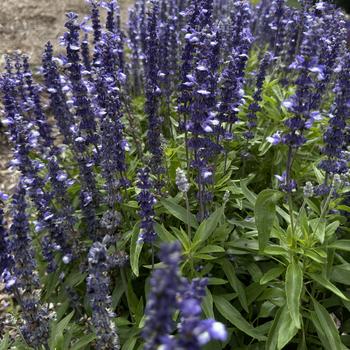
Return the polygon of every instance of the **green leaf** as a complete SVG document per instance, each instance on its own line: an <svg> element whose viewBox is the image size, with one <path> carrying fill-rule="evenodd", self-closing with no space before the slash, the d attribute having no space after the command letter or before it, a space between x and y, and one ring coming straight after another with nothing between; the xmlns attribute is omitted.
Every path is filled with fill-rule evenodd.
<svg viewBox="0 0 350 350"><path fill-rule="evenodd" d="M237 276L233 265L227 260L223 260L221 263L224 272L227 277L230 284L234 290L238 295L239 300L243 308L247 313L248 311L248 304L245 290L244 286Z"/></svg>
<svg viewBox="0 0 350 350"><path fill-rule="evenodd" d="M173 232L177 238L181 243L184 249L184 250L188 252L190 250L191 244L190 239L187 233L181 228L171 227L171 228Z"/></svg>
<svg viewBox="0 0 350 350"><path fill-rule="evenodd" d="M288 309L285 305L282 310L281 317L280 316L279 332L277 342L277 349L279 350L284 348L292 339L297 333L298 329L295 325L292 319Z"/></svg>
<svg viewBox="0 0 350 350"><path fill-rule="evenodd" d="M244 319L237 309L230 304L224 297L220 296L214 296L214 303L216 307L222 316L230 322L235 327L251 337L262 341L266 339L264 335L252 327L250 323Z"/></svg>
<svg viewBox="0 0 350 350"><path fill-rule="evenodd" d="M260 282L261 285L265 284L275 279L281 275L285 270L285 267L283 266L280 266L272 268L269 270L261 277Z"/></svg>
<svg viewBox="0 0 350 350"><path fill-rule="evenodd" d="M292 320L287 306L285 305L279 309L275 317L272 325L269 332L265 347L266 350L272 350L281 349L290 342L290 341L296 334L298 330L295 326Z"/></svg>
<svg viewBox="0 0 350 350"><path fill-rule="evenodd" d="M93 341L94 339L95 341L96 335L94 334L87 334L82 337L76 342L74 343L70 349L71 350L75 350L84 349L86 345L87 345Z"/></svg>
<svg viewBox="0 0 350 350"><path fill-rule="evenodd" d="M137 342L137 338L136 337L132 337L128 339L124 344L122 348L122 350L133 350Z"/></svg>
<svg viewBox="0 0 350 350"><path fill-rule="evenodd" d="M240 221L233 218L233 219L228 220L229 223L242 228L251 230L255 230L256 228L255 222L253 220L249 221L244 220Z"/></svg>
<svg viewBox="0 0 350 350"><path fill-rule="evenodd" d="M329 290L341 298L347 301L349 301L350 299L345 296L337 287L328 280L319 274L312 273L308 273L308 274L312 279L325 288Z"/></svg>
<svg viewBox="0 0 350 350"><path fill-rule="evenodd" d="M12 345L12 349L19 350L33 350L33 348L28 346L28 345L24 343L24 340L23 342L18 340L16 340Z"/></svg>
<svg viewBox="0 0 350 350"><path fill-rule="evenodd" d="M138 201L128 201L127 203L123 203L122 205L123 207L127 207L137 209L139 208L139 206L137 202Z"/></svg>
<svg viewBox="0 0 350 350"><path fill-rule="evenodd" d="M335 233L340 225L340 222L338 221L334 221L327 225L325 232L325 235L327 239L331 238Z"/></svg>
<svg viewBox="0 0 350 350"><path fill-rule="evenodd" d="M304 251L304 255L317 262L318 263L322 264L325 263L325 258L318 253L320 252L314 249L305 249Z"/></svg>
<svg viewBox="0 0 350 350"><path fill-rule="evenodd" d="M261 277L262 279L263 274L258 264L251 262L253 263L248 264L246 268L250 275L253 281L256 282L260 281Z"/></svg>
<svg viewBox="0 0 350 350"><path fill-rule="evenodd" d="M165 242L167 243L178 240L177 239L177 238L170 233L164 226L158 223L155 223L155 231L159 237L162 242Z"/></svg>
<svg viewBox="0 0 350 350"><path fill-rule="evenodd" d="M139 260L140 254L142 250L143 245L143 241L139 239L139 232L140 232L139 228L139 224L136 224L134 227L131 240L130 249L130 262L131 268L134 274L138 277L139 275Z"/></svg>
<svg viewBox="0 0 350 350"><path fill-rule="evenodd" d="M71 287L77 286L81 284L86 278L87 277L87 273L82 273L79 271L77 272L73 272L67 276L66 280L65 278L65 283Z"/></svg>
<svg viewBox="0 0 350 350"><path fill-rule="evenodd" d="M221 285L229 283L227 282L229 281L219 278L212 277L208 278L208 285Z"/></svg>
<svg viewBox="0 0 350 350"><path fill-rule="evenodd" d="M208 254L196 253L193 257L197 259L208 260L212 260L216 259L216 257Z"/></svg>
<svg viewBox="0 0 350 350"><path fill-rule="evenodd" d="M225 249L220 246L216 245L206 245L206 246L202 248L197 252L200 253L225 253Z"/></svg>
<svg viewBox="0 0 350 350"><path fill-rule="evenodd" d="M350 252L350 240L338 240L328 245L329 248L333 248L336 249Z"/></svg>
<svg viewBox="0 0 350 350"><path fill-rule="evenodd" d="M325 179L324 181L324 176L322 172L314 165L313 166L314 173L316 177L319 184L320 184L324 183Z"/></svg>
<svg viewBox="0 0 350 350"><path fill-rule="evenodd" d="M276 203L283 197L283 193L275 190L267 189L260 192L256 200L254 211L255 215L255 222L257 227L258 233L259 247L262 251L267 245L276 215Z"/></svg>
<svg viewBox="0 0 350 350"><path fill-rule="evenodd" d="M161 204L166 208L169 213L183 222L187 224L188 224L188 217L189 219L189 223L192 227L196 229L198 228L198 224L195 216L191 213L188 214L186 209L179 205L175 202L174 198L170 197L161 200Z"/></svg>
<svg viewBox="0 0 350 350"><path fill-rule="evenodd" d="M311 312L311 319L313 322L322 342L326 349L342 350L344 347L342 343L340 338L339 333L334 322L326 309L319 303L314 299L312 299L315 311L315 313Z"/></svg>
<svg viewBox="0 0 350 350"><path fill-rule="evenodd" d="M206 219L202 221L199 227L194 236L193 240L193 244L196 245L206 241L212 233L213 233L217 226L224 213L224 208L222 205L221 207L217 209Z"/></svg>
<svg viewBox="0 0 350 350"><path fill-rule="evenodd" d="M206 290L206 294L204 298L203 297L202 308L204 313L207 318L210 318L215 319L213 308L213 297L209 289L207 287Z"/></svg>
<svg viewBox="0 0 350 350"><path fill-rule="evenodd" d="M347 285L350 285L350 264L340 264L342 265L337 265L333 267L331 273L331 277L330 277L333 281Z"/></svg>
<svg viewBox="0 0 350 350"><path fill-rule="evenodd" d="M137 312L139 305L139 300L133 289L131 274L127 274L124 270L123 274L124 272L126 276L125 277L126 281L123 282L124 285L124 282L127 286L126 295L129 309L132 316L134 318L137 313Z"/></svg>
<svg viewBox="0 0 350 350"><path fill-rule="evenodd" d="M230 242L225 243L230 247L236 248L240 250L251 250L258 251L258 244L257 240L240 239Z"/></svg>
<svg viewBox="0 0 350 350"><path fill-rule="evenodd" d="M121 327L128 326L132 324L129 320L123 317L119 317L115 318L115 324L118 326L116 327Z"/></svg>
<svg viewBox="0 0 350 350"><path fill-rule="evenodd" d="M124 293L125 292L123 283L116 283L116 285L112 293L112 309L115 309L118 305L121 298Z"/></svg>
<svg viewBox="0 0 350 350"><path fill-rule="evenodd" d="M45 294L43 298L44 301L49 301L58 284L59 278L59 272L57 269L56 271L48 274L45 279L45 289L44 287ZM79 273L79 277L81 277L81 273Z"/></svg>
<svg viewBox="0 0 350 350"><path fill-rule="evenodd" d="M315 232L314 232L316 236L320 242L321 243L323 243L325 239L326 229L326 222L323 220L319 219L317 223L314 228Z"/></svg>
<svg viewBox="0 0 350 350"><path fill-rule="evenodd" d="M319 217L320 215L320 210L319 206L314 203L314 201L309 198L306 198L305 201L309 208L310 207L314 212L314 213L318 215Z"/></svg>
<svg viewBox="0 0 350 350"><path fill-rule="evenodd" d="M310 319L312 322L315 328L321 342L321 343L325 346L322 348L327 349L331 348L330 344L324 331L323 330L319 320L315 311L310 311L309 314Z"/></svg>
<svg viewBox="0 0 350 350"><path fill-rule="evenodd" d="M261 304L261 305L258 316L260 318L264 318L271 317L272 313L276 307L271 301L268 300Z"/></svg>
<svg viewBox="0 0 350 350"><path fill-rule="evenodd" d="M263 253L268 256L270 255L273 256L284 256L285 258L289 258L289 254L287 250L284 248L280 246L274 245L270 245L265 248L264 247Z"/></svg>
<svg viewBox="0 0 350 350"><path fill-rule="evenodd" d="M338 210L344 211L348 213L350 213L350 207L346 205L339 205L335 208Z"/></svg>
<svg viewBox="0 0 350 350"><path fill-rule="evenodd" d="M4 336L0 343L0 350L8 350L10 345L10 339L8 331Z"/></svg>
<svg viewBox="0 0 350 350"><path fill-rule="evenodd" d="M56 314L56 320L61 320L64 315L68 309L70 305L70 301L69 300L65 300L57 309Z"/></svg>
<svg viewBox="0 0 350 350"><path fill-rule="evenodd" d="M135 322L138 324L144 315L144 309L143 298L141 297L138 304L136 309L135 310Z"/></svg>
<svg viewBox="0 0 350 350"><path fill-rule="evenodd" d="M51 329L51 336L49 340L49 345L50 349L55 349L57 340L64 335L63 334L74 314L74 309L73 311L60 321L57 323L58 322L53 322Z"/></svg>
<svg viewBox="0 0 350 350"><path fill-rule="evenodd" d="M303 287L303 273L299 263L293 260L287 267L286 276L285 287L287 304L288 310L289 308L290 315L296 327L299 329L301 328L300 315L300 303L301 295Z"/></svg>
<svg viewBox="0 0 350 350"><path fill-rule="evenodd" d="M243 180L240 180L240 185L242 192L247 200L249 200L247 201L253 205L254 205L257 199L257 198L256 194L250 191L247 186L248 180L246 179Z"/></svg>
<svg viewBox="0 0 350 350"><path fill-rule="evenodd" d="M284 348L296 334L297 334L298 330L293 321L289 312L288 307L284 306L281 314L279 327L279 331L277 345L277 349L279 350Z"/></svg>

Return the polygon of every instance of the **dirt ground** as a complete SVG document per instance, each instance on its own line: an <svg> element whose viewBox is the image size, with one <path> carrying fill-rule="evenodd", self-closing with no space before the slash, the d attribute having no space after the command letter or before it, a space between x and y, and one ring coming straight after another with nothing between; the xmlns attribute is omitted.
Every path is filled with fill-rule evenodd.
<svg viewBox="0 0 350 350"><path fill-rule="evenodd" d="M0 0L0 58L4 54L15 50L19 50L30 55L32 64L36 65L40 63L40 59L44 44L49 40L53 43L57 43L57 40L64 30L65 13L71 11L77 12L82 18L88 14L88 5L85 0ZM133 2L130 0L122 0L120 3L123 21L125 21L127 14L127 7Z"/></svg>

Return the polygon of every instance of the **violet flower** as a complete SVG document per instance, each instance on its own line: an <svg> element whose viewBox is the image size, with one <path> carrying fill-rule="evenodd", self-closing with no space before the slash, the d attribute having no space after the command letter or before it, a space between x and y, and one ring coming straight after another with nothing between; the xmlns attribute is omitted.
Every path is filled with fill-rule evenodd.
<svg viewBox="0 0 350 350"><path fill-rule="evenodd" d="M201 320L201 303L205 295L206 279L195 279L191 282L181 276L180 271L181 250L179 242L175 242L167 245L162 245L159 255L160 260L166 266L153 271L150 282L150 291L147 302L145 313L146 317L145 324L142 335L145 341L144 349L190 350L199 350L211 340L216 340L225 341L227 337L227 333L223 324L212 319ZM177 331L173 336L175 325L173 319L173 314L176 310L180 310L180 319L177 325Z"/></svg>
<svg viewBox="0 0 350 350"><path fill-rule="evenodd" d="M160 175L165 171L162 165L163 161L163 153L161 143L161 137L162 119L159 115L159 98L161 91L159 85L159 80L158 76L159 70L159 42L157 30L159 9L158 2L154 1L148 20L147 37L147 44L145 68L145 92L146 98L145 109L148 119L148 123L147 142L148 148L151 154L150 167L153 173L158 176L158 182L157 187L161 187Z"/></svg>
<svg viewBox="0 0 350 350"><path fill-rule="evenodd" d="M106 247L103 243L95 242L90 249L88 254L89 274L87 278L87 294L92 310L92 323L97 337L96 342L96 350L107 350L111 349L120 350L120 345L117 330L112 319L116 316L111 310L111 298L109 294L110 282L108 275L110 264Z"/></svg>
<svg viewBox="0 0 350 350"><path fill-rule="evenodd" d="M13 259L13 263L9 270L5 280L7 289L13 293L18 302L21 307L21 314L23 322L20 329L21 333L28 344L35 348L40 348L43 344L47 346L47 342L49 335L49 328L47 311L41 305L38 293L40 286L32 244L31 238L29 234L29 226L28 217L26 211L27 206L25 197L26 193L23 177L19 183L16 193L13 198L13 221L10 230L8 240L8 249Z"/></svg>
<svg viewBox="0 0 350 350"><path fill-rule="evenodd" d="M142 332L142 336L145 341L144 350L152 350L156 349L163 344L164 338L171 334L173 327L173 322L172 317L176 307L176 299L178 290L182 283L182 278L179 273L179 265L181 257L181 253L180 244L177 242L171 245L163 245L159 255L161 261L165 264L165 268L157 269L153 271L150 281L150 290L145 311L146 318L144 327Z"/></svg>
<svg viewBox="0 0 350 350"><path fill-rule="evenodd" d="M3 273L4 272L9 270L10 266L13 262L11 257L9 253L8 242L8 232L4 216L4 211L2 207L7 199L7 195L6 195L1 192L0 205L0 280Z"/></svg>
<svg viewBox="0 0 350 350"><path fill-rule="evenodd" d="M78 165L80 175L81 189L80 200L81 198L81 208L87 223L87 232L89 237L95 240L97 225L95 209L98 202L98 195L95 180L92 171L93 162L85 155L86 149L84 137L79 136L79 131L75 124L74 116L72 114L63 90L70 89L67 85L62 86L61 78L59 74L57 65L54 61L52 53L52 45L48 42L43 59L43 72L45 79L45 84L49 93L50 101L50 105L61 133L64 137L67 145L71 146Z"/></svg>
<svg viewBox="0 0 350 350"><path fill-rule="evenodd" d="M82 40L80 49L82 58L83 65L86 72L91 72L92 69L91 64L90 51L88 38L88 34L86 32L84 35L84 39Z"/></svg>
<svg viewBox="0 0 350 350"><path fill-rule="evenodd" d="M150 178L150 172L149 168L144 168L139 171L138 175L138 179L137 186L141 191L137 196L137 200L140 208L139 213L141 218L140 231L140 235L139 239L147 243L152 243L157 239L156 233L154 227L155 222L154 219L155 215L154 208L154 204L156 203L156 199L152 193L153 183Z"/></svg>
<svg viewBox="0 0 350 350"><path fill-rule="evenodd" d="M211 163L214 156L221 152L221 147L212 139L216 132L216 126L220 123L216 116L216 93L215 84L212 83L215 78L217 66L213 65L213 61L218 60L218 51L216 45L218 44L216 40L217 36L216 32L208 32L204 30L197 35L201 43L198 48L197 54L198 62L195 67L196 68L193 74L187 76L188 83L192 85L194 91L191 103L189 107L190 115L190 119L186 124L186 129L190 134L188 141L188 147L193 153L193 160L190 166L195 169L198 187L199 215L200 220L203 220L207 214L206 204L211 200L212 195L207 189L207 185L212 183L213 179L213 173Z"/></svg>
<svg viewBox="0 0 350 350"><path fill-rule="evenodd" d="M138 16L137 7L129 9L128 22L128 45L131 51L130 56L130 61L132 81L131 85L132 87L132 93L137 96L141 93L142 85L141 65L140 62L141 61L140 56L141 54L140 39L138 31L138 19L137 14ZM135 6L138 4L137 2Z"/></svg>
<svg viewBox="0 0 350 350"><path fill-rule="evenodd" d="M94 112L91 106L91 102L88 93L87 87L82 77L80 57L79 54L80 50L79 35L80 27L77 22L78 16L72 12L67 14L67 21L65 25L68 30L63 37L67 53L67 63L70 81L71 83L71 91L74 97L73 102L78 120L79 124L79 136L87 147L90 143L97 147L98 139L96 132L97 127Z"/></svg>
<svg viewBox="0 0 350 350"><path fill-rule="evenodd" d="M319 168L323 170L328 174L342 174L348 172L348 161L344 151L348 143L348 122L347 117L350 112L349 99L350 101L350 90L348 82L350 78L350 56L348 53L343 59L343 66L341 72L338 77L335 90L336 95L334 103L329 114L328 126L323 136L324 146L321 151L327 157L319 163Z"/></svg>
<svg viewBox="0 0 350 350"><path fill-rule="evenodd" d="M245 79L244 75L248 57L248 53L252 43L253 38L249 28L249 24L251 17L251 10L249 4L245 1L238 1L235 5L235 9L232 16L233 26L233 36L234 40L232 44L232 51L227 63L223 70L220 78L221 92L221 100L218 107L219 112L218 116L221 124L225 123L226 127L226 133L223 133L224 138L228 139L232 138L233 125L238 119L237 115L240 108L244 101L243 96L244 92L243 90Z"/></svg>
<svg viewBox="0 0 350 350"><path fill-rule="evenodd" d="M201 303L205 295L205 288L207 283L207 279L195 279L190 283L188 283L187 290L179 297L178 301L180 313L180 322L178 326L179 336L176 349L182 349L201 350L201 348L212 340L226 341L227 337L227 332L223 324L212 319L201 320Z"/></svg>
<svg viewBox="0 0 350 350"><path fill-rule="evenodd" d="M264 56L260 63L258 73L256 79L256 88L254 93L252 97L253 100L248 107L248 111L247 118L248 119L247 124L248 131L243 135L248 139L252 139L254 136L253 130L257 127L257 112L259 112L261 108L260 103L262 100L262 94L264 81L266 76L266 72L269 65L272 59L271 53L267 52Z"/></svg>
<svg viewBox="0 0 350 350"><path fill-rule="evenodd" d="M52 44L49 41L46 45L43 57L43 75L46 89L49 95L50 101L50 107L53 113L60 131L64 138L64 140L67 145L71 145L76 136L74 117L71 113L67 103L65 95L63 90L69 88L68 86L62 86L61 79L56 62L54 61Z"/></svg>

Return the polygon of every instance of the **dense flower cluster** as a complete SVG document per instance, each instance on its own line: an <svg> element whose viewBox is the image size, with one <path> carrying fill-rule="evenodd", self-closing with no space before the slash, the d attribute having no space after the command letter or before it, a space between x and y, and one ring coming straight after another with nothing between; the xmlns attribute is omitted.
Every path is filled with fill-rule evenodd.
<svg viewBox="0 0 350 350"><path fill-rule="evenodd" d="M106 247L103 243L97 242L92 245L89 251L88 257L89 269L88 267L89 274L87 278L87 291L89 300L92 310L92 321L97 337L96 349L102 350L115 349L120 349L119 340L115 326L112 320L114 316L113 312L110 309L111 303L111 299L109 295L109 287L110 283L108 273L110 266L109 258Z"/></svg>
<svg viewBox="0 0 350 350"><path fill-rule="evenodd" d="M348 83L350 75L350 56L348 53L342 62L343 66L341 75L335 88L336 98L329 114L328 126L324 134L323 138L325 145L322 150L322 153L328 157L320 162L319 167L329 174L341 174L348 171L348 157L345 152L345 148L348 143L348 136L347 119L350 111L350 107L349 103L350 99L350 88Z"/></svg>
<svg viewBox="0 0 350 350"><path fill-rule="evenodd" d="M8 238L7 235L6 224L4 216L4 212L3 208L4 202L7 198L8 196L0 191L0 206L1 204L0 211L0 276L2 275L5 270L7 270L11 262L11 258L9 254L7 243Z"/></svg>
<svg viewBox="0 0 350 350"><path fill-rule="evenodd" d="M259 104L262 100L262 96L261 96L267 69L272 59L271 54L267 52L261 61L257 75L256 80L256 89L253 95L253 102L249 104L247 118L248 120L247 125L248 131L245 133L245 137L251 140L254 136L253 130L257 127L257 112L259 112L261 108Z"/></svg>
<svg viewBox="0 0 350 350"><path fill-rule="evenodd" d="M40 303L39 294L40 285L31 237L29 234L29 224L27 211L25 183L21 178L16 194L14 195L12 204L13 208L13 220L8 235L6 244L8 253L11 258L10 263L5 270L3 275L6 288L13 293L18 303L21 307L23 323L21 327L21 332L27 343L36 348L43 344L47 344L47 341L49 332L48 315L46 308Z"/></svg>
<svg viewBox="0 0 350 350"><path fill-rule="evenodd" d="M162 119L159 115L159 100L161 93L159 81L160 65L160 40L158 36L157 24L159 13L159 8L158 1L154 1L151 6L153 6L149 14L147 24L147 32L145 58L145 94L146 98L145 109L148 119L148 132L147 136L148 140L148 147L152 157L150 162L150 166L153 173L158 175L158 178L164 171L162 165L162 161L161 137Z"/></svg>
<svg viewBox="0 0 350 350"><path fill-rule="evenodd" d="M150 177L150 168L144 168L139 171L138 176L139 180L137 183L137 187L141 190L137 197L140 209L139 214L142 220L140 226L140 234L139 238L143 241L149 243L153 243L156 239L156 233L154 227L155 222L154 219L155 216L154 205L156 203L156 199L152 192L153 183Z"/></svg>

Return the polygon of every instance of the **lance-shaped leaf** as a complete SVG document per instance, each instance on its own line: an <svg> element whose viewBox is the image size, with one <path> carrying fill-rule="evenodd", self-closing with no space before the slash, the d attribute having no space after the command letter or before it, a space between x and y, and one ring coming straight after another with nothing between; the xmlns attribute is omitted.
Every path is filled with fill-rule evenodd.
<svg viewBox="0 0 350 350"><path fill-rule="evenodd" d="M298 329L302 328L301 327L300 316L300 300L303 287L303 273L301 268L299 264L293 260L287 268L286 275L285 291L286 291L287 306L290 313L291 318Z"/></svg>
<svg viewBox="0 0 350 350"><path fill-rule="evenodd" d="M257 227L258 233L259 247L262 251L267 245L276 215L276 203L283 197L283 193L275 190L268 189L261 191L256 200L254 212L255 212L255 222Z"/></svg>

